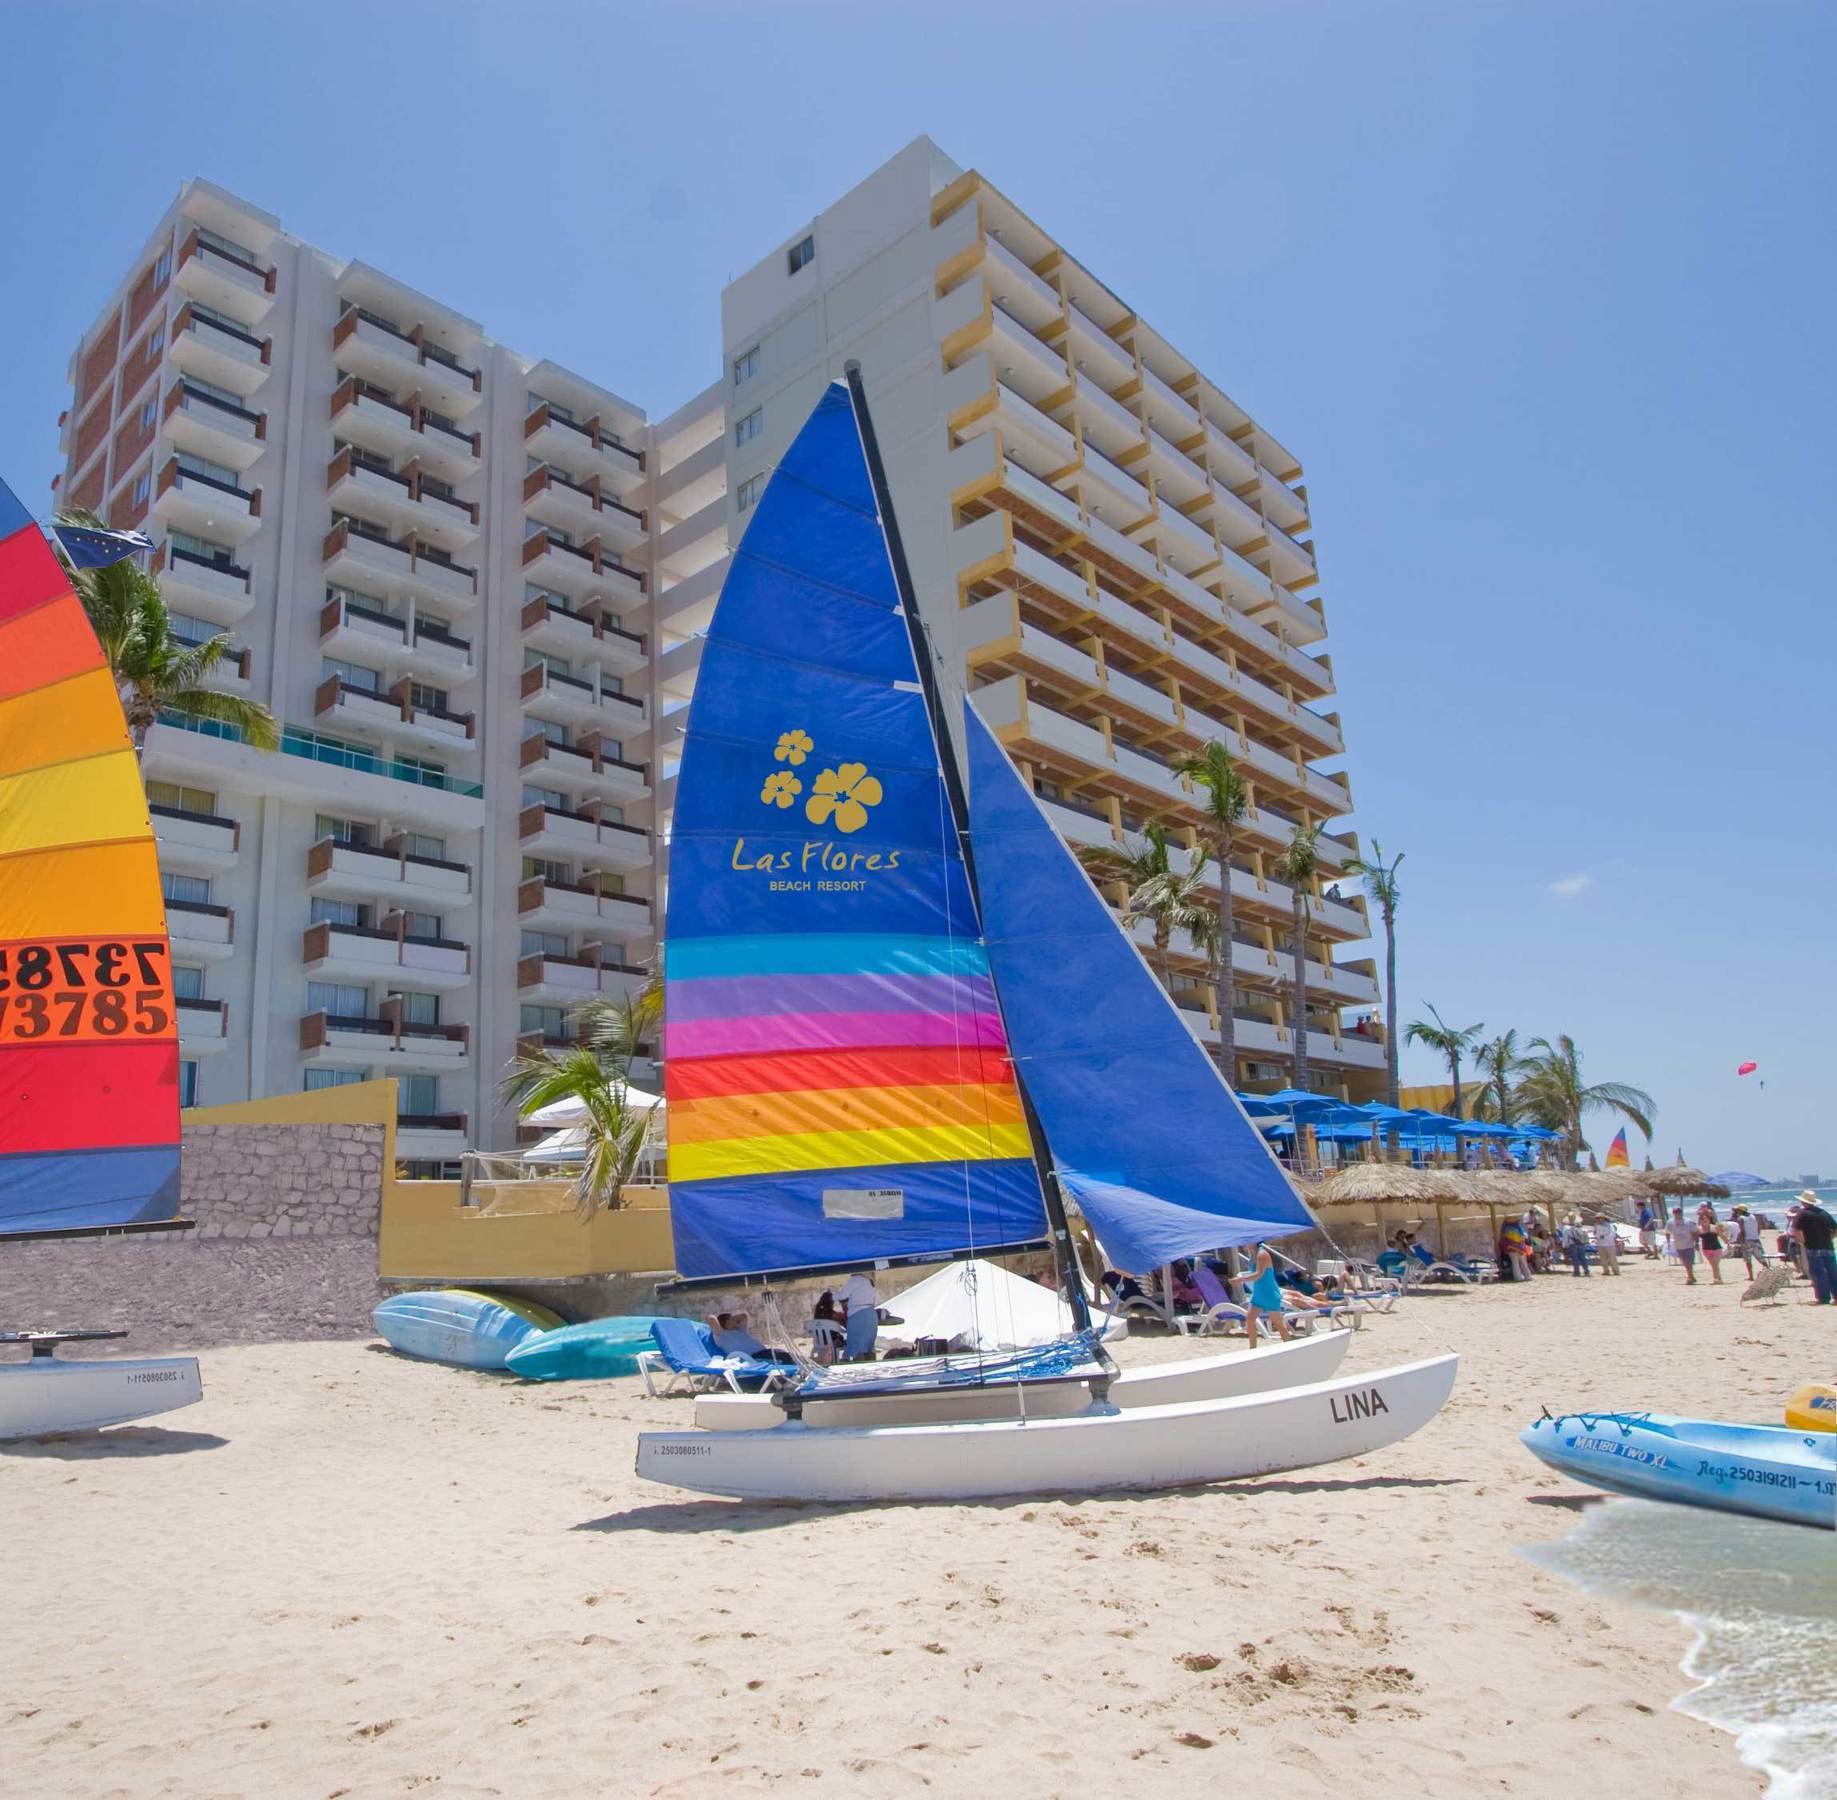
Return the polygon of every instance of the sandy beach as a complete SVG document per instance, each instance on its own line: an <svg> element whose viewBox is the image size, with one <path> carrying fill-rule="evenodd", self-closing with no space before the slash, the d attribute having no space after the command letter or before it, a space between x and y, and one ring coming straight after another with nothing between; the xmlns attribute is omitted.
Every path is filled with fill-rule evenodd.
<svg viewBox="0 0 1837 1800"><path fill-rule="evenodd" d="M1719 1731L1670 1711L1689 1634L1672 1617L1594 1601L1513 1553L1569 1529L1590 1499L1523 1453L1514 1431L1539 1405L1630 1404L1766 1419L1814 1361L1804 1305L1740 1309L1735 1285L1682 1292L1675 1273L1636 1263L1623 1278L1414 1297L1358 1334L1348 1366L1371 1367L1451 1347L1464 1359L1453 1401L1428 1430L1378 1455L1306 1474L1148 1497L915 1508L773 1508L674 1497L631 1476L634 1432L647 1421L687 1419L687 1402L647 1402L636 1380L544 1388L404 1361L372 1341L264 1343L205 1353L205 1402L160 1424L0 1450L14 1645L0 1750L8 1796L694 1794L726 1790L1166 1794L1169 1782L1277 1781L1285 1793L1754 1795L1765 1785ZM1126 1362L1194 1353L1175 1341L1125 1344Z"/></svg>

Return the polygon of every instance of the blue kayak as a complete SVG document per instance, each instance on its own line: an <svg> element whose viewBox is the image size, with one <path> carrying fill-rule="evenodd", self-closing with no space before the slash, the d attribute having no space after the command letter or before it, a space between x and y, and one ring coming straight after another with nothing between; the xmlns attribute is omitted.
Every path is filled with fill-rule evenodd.
<svg viewBox="0 0 1837 1800"><path fill-rule="evenodd" d="M1750 1426L1641 1413L1592 1413L1541 1419L1521 1432L1521 1442L1550 1467L1589 1484L1616 1493L1837 1530L1837 1436L1769 1426Z"/></svg>
<svg viewBox="0 0 1837 1800"><path fill-rule="evenodd" d="M394 1349L408 1356L470 1369L503 1370L510 1352L525 1339L560 1324L559 1316L537 1303L465 1289L419 1290L392 1296L375 1307L373 1318L377 1331Z"/></svg>
<svg viewBox="0 0 1837 1800"><path fill-rule="evenodd" d="M530 1380L593 1379L629 1375L635 1372L639 1353L656 1348L651 1334L652 1316L617 1316L583 1322L527 1337L510 1352L506 1365L512 1373Z"/></svg>

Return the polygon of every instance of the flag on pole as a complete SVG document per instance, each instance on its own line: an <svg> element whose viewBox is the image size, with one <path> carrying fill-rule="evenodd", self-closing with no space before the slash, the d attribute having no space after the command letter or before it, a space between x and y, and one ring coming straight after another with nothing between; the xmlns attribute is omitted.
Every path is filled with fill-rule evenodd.
<svg viewBox="0 0 1837 1800"><path fill-rule="evenodd" d="M133 555L151 552L155 546L146 535L138 531L119 532L67 523L58 523L54 528L56 538L75 569L89 569L107 566Z"/></svg>
<svg viewBox="0 0 1837 1800"><path fill-rule="evenodd" d="M1610 1169L1630 1167L1626 1128L1622 1127L1611 1142L1606 1157L1606 1167Z"/></svg>

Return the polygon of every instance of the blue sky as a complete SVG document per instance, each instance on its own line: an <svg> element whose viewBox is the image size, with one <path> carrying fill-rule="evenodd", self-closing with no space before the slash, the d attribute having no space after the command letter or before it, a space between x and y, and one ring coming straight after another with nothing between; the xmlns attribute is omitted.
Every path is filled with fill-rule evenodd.
<svg viewBox="0 0 1837 1800"><path fill-rule="evenodd" d="M1577 1037L1592 1076L1637 1081L1659 1099L1658 1155L1772 1173L1837 1168L1831 677L1837 532L1833 324L1836 10L1797 4L1236 4L1196 7L340 5L26 5L1 7L0 146L14 178L5 221L14 264L0 291L0 469L34 504L45 503L68 352L183 177L202 173L276 212L296 235L388 270L472 313L508 343L573 364L660 413L717 373L719 287L919 131L996 180L1305 459L1362 833L1406 851L1400 990L1406 1020L1431 1000L1452 1020ZM1412 1050L1405 1079L1437 1074ZM1758 1058L1767 1087L1733 1071Z"/></svg>

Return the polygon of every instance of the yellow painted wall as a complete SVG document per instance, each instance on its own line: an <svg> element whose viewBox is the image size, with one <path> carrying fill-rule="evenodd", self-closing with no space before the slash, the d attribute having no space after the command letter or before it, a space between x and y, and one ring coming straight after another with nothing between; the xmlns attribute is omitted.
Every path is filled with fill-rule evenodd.
<svg viewBox="0 0 1837 1800"><path fill-rule="evenodd" d="M245 1125L313 1123L380 1124L384 1126L385 1213L388 1185L395 1165L395 1136L398 1101L397 1082L391 1077L336 1087L282 1094L238 1103L182 1110L180 1117L181 1129L189 1125Z"/></svg>
<svg viewBox="0 0 1837 1800"><path fill-rule="evenodd" d="M1451 1103L1453 1094L1452 1084L1447 1083L1400 1087L1398 1104L1405 1109L1422 1109L1446 1114Z"/></svg>
<svg viewBox="0 0 1837 1800"><path fill-rule="evenodd" d="M631 1190L632 1204L580 1220L567 1183L476 1184L473 1192L484 1204L462 1208L457 1182L397 1181L386 1188L379 1245L379 1272L385 1280L538 1281L618 1274L665 1273L674 1267L668 1209L654 1201L660 1190Z"/></svg>

